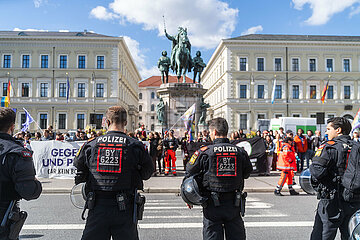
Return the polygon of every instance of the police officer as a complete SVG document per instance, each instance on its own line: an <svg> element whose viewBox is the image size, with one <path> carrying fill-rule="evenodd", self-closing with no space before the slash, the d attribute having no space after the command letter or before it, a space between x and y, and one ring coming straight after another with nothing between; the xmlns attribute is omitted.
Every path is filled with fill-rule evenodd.
<svg viewBox="0 0 360 240"><path fill-rule="evenodd" d="M226 239L246 239L244 223L240 215L240 207L235 200L243 190L244 180L249 177L252 170L252 166L248 156L244 149L231 144L227 137L228 131L228 126L227 121L223 118L215 118L209 122L210 137L213 141L213 145L206 146L195 152L189 161L186 168L186 178L192 176L200 175L204 195L208 197L209 199L204 206L203 212L204 216L203 223L203 240L220 240L224 239L224 229Z"/></svg>
<svg viewBox="0 0 360 240"><path fill-rule="evenodd" d="M87 206L89 211L85 227L82 238L84 240L109 240L111 236L113 240L122 239L134 240L138 239L137 224L136 214L138 214L136 202L138 198L137 189L143 189L143 184L142 180L146 180L150 178L154 170L152 161L143 144L139 141L133 138L129 137L124 133L127 122L127 112L122 106L114 106L107 109L106 114L106 123L108 127L108 132L104 135L90 140L84 144L75 158L74 163L77 169L77 175L75 178L75 184L86 182L86 190L88 193Z"/></svg>
<svg viewBox="0 0 360 240"><path fill-rule="evenodd" d="M311 240L326 240L335 239L338 227L340 230L342 240L349 240L348 223L350 218L354 212L360 208L360 203L356 202L352 203L344 201L341 193L343 189L339 181L339 176L343 175L345 169L349 144L351 140L349 134L351 130L351 125L347 119L342 117L336 117L334 118L328 119L326 132L328 135L329 141L319 147L313 159L313 163L310 166L310 172L313 180L319 182L318 191L318 195L319 201L312 233L311 234Z"/></svg>
<svg viewBox="0 0 360 240"><path fill-rule="evenodd" d="M0 108L0 221L2 221L11 201L23 199L30 200L38 198L43 190L41 184L35 177L35 170L32 157L32 151L24 148L23 145L12 137L15 127L15 123L16 113L10 108ZM7 240L10 232L10 225L15 223L8 220L6 226L3 228L0 227L0 240ZM19 212L18 206L17 208L16 204L13 210Z"/></svg>

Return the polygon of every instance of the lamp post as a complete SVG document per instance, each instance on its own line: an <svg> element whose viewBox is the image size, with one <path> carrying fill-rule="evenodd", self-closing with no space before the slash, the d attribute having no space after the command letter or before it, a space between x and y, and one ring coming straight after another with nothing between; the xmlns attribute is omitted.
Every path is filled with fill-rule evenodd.
<svg viewBox="0 0 360 240"><path fill-rule="evenodd" d="M91 81L93 85L93 93L94 97L93 102L93 111L95 115L95 103L96 93L95 78L95 73L93 70Z"/></svg>
<svg viewBox="0 0 360 240"><path fill-rule="evenodd" d="M253 86L255 85L254 78L254 68L252 68L251 71L250 79L249 94L249 122L250 124L249 128L249 132L251 132L252 128L252 112L251 105L252 97L252 93L251 89L253 89L253 93L255 96L255 90Z"/></svg>

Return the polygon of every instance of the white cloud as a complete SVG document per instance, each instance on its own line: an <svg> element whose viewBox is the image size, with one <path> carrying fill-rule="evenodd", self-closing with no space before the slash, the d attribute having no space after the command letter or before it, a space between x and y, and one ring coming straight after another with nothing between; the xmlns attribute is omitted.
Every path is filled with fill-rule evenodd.
<svg viewBox="0 0 360 240"><path fill-rule="evenodd" d="M355 15L359 14L360 12L360 6L356 7L356 9L353 5L351 8L351 13L350 11L349 17L351 18Z"/></svg>
<svg viewBox="0 0 360 240"><path fill-rule="evenodd" d="M146 61L146 57L142 52L145 50L140 49L140 45L138 41L135 40L128 36L123 36L123 37L135 63L139 71L142 78L142 80L155 75L159 75L160 73L157 67L155 66L154 66L150 68L146 68L145 59Z"/></svg>
<svg viewBox="0 0 360 240"><path fill-rule="evenodd" d="M103 20L110 20L118 17L117 15L108 11L105 7L101 6L97 6L91 10L90 15L91 16L98 19Z"/></svg>
<svg viewBox="0 0 360 240"><path fill-rule="evenodd" d="M68 30L57 30L60 32L71 32Z"/></svg>
<svg viewBox="0 0 360 240"><path fill-rule="evenodd" d="M48 0L33 0L33 1L35 8L38 8L42 5L48 2L46 1Z"/></svg>
<svg viewBox="0 0 360 240"><path fill-rule="evenodd" d="M102 13L97 15L93 14L90 15L103 20L113 19L112 14L119 18L121 23L127 22L142 25L144 30L157 30L160 36L164 35L164 30L163 15L165 15L167 32L170 34L175 35L179 26L188 28L189 37L193 46L207 48L207 49L216 47L221 39L230 37L235 28L238 9L230 8L228 4L220 0L185 0L179 1L159 0L155 1L143 0L130 1L126 0L113 0L108 10L100 6L95 8L90 12L98 11Z"/></svg>
<svg viewBox="0 0 360 240"><path fill-rule="evenodd" d="M302 10L304 6L304 5L309 4L311 9L312 9L312 16L305 21L307 24L312 25L322 25L327 23L331 18L334 15L341 12L357 3L360 3L360 0L291 0L294 4L294 8L298 10ZM351 12L350 15L351 17Z"/></svg>
<svg viewBox="0 0 360 240"><path fill-rule="evenodd" d="M263 27L260 25L252 27L241 33L241 35L245 35L254 34L260 32L264 31L263 30Z"/></svg>
<svg viewBox="0 0 360 240"><path fill-rule="evenodd" d="M35 29L26 29L14 28L13 31L26 31L41 32L47 32L50 30Z"/></svg>

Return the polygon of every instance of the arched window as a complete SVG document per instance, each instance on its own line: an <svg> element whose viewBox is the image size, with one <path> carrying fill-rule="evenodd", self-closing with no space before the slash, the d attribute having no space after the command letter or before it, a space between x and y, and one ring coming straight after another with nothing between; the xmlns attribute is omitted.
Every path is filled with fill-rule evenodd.
<svg viewBox="0 0 360 240"><path fill-rule="evenodd" d="M143 111L142 110L142 105L139 105L139 112Z"/></svg>
<svg viewBox="0 0 360 240"><path fill-rule="evenodd" d="M151 111L154 111L155 109L155 107L153 103L151 106Z"/></svg>
<svg viewBox="0 0 360 240"><path fill-rule="evenodd" d="M142 99L142 93L139 93L139 99Z"/></svg>
<svg viewBox="0 0 360 240"><path fill-rule="evenodd" d="M153 92L151 92L151 99L154 99L155 97L155 93Z"/></svg>

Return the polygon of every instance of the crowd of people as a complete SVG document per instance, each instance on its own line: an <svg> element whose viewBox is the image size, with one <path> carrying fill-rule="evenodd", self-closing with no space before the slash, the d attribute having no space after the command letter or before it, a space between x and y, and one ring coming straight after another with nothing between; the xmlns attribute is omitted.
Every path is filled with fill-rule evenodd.
<svg viewBox="0 0 360 240"><path fill-rule="evenodd" d="M251 137L260 137L264 139L266 157L262 159L258 159L257 166L259 172L259 176L270 176L270 171L278 170L278 159L282 149L283 143L286 137L291 138L296 160L296 172L300 172L309 167L313 156L319 147L325 140L326 136L321 136L320 130L316 130L315 133L311 130L307 130L306 135L302 128L298 129L295 135L292 130L285 130L281 127L276 131L270 130L258 131L254 134L245 134L243 129L230 133L230 141L234 141L244 139ZM176 150L180 148L183 154L183 162L184 170L187 163L191 157L186 145L189 140L188 132L186 130L183 137L175 138L173 130L167 131L163 133L147 131L144 126L142 126L134 132L126 132L127 135L141 141L149 141L149 152L153 162L155 170L154 175L163 174L167 175L171 173L176 176ZM50 126L42 132L44 133L37 132L33 135L29 132L20 132L15 134L15 138L23 143L26 148L31 149L30 141L46 141L50 140L65 141L86 141L89 139L106 134L106 130L79 129L73 132L67 132L63 133L59 131L54 131L53 127ZM210 142L209 131L205 130L199 132L194 142ZM352 137L354 141L360 142L359 133L356 129Z"/></svg>

